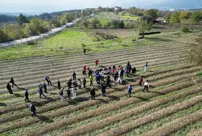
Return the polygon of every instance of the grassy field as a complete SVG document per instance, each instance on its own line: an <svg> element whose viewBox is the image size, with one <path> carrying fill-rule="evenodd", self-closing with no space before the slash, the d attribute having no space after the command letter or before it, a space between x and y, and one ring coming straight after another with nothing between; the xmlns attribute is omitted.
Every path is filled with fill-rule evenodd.
<svg viewBox="0 0 202 136"><path fill-rule="evenodd" d="M164 136L168 135L179 136L184 136L188 134L197 133L201 132L202 108L201 66L197 66L186 61L186 56L187 44L193 42L198 33L183 33L179 31L162 31L162 33L157 35L150 35L143 39L138 39L134 30L124 29L98 29L94 30L76 29L68 29L60 33L35 45L23 45L0 49L0 111L0 136L14 136L18 135L29 136L55 136L59 135L64 136L70 135L103 136L128 135L139 136ZM106 66L121 65L125 66L128 61L138 69L137 73L128 77L124 76L125 81L124 85L116 84L112 84L112 88L107 88L107 97L101 97L100 85L93 82L96 93L96 100L91 100L89 95L90 83L87 77L87 88L77 89L77 98L73 100L61 102L57 87L57 78L60 78L61 84L66 89L66 83L68 79L72 77L73 70L77 73L77 78L83 79L85 77L81 73L83 64L86 64L94 70L99 68L93 64L95 59L99 59L100 63L99 67ZM47 98L39 98L37 90L37 85L39 81L44 81L44 76L48 76L52 79L53 86L48 87ZM24 90L21 88L29 88L30 100L35 102L37 110L37 117L32 118L30 111L27 107L28 103L24 102ZM108 33L119 36L116 40L93 41L93 34L96 30L104 33ZM21 89L14 88L14 94L8 94L5 85L12 76ZM142 92L143 86L138 86L139 76L149 80L150 85L149 92ZM133 85L132 97L127 97L127 87L128 83ZM87 45L88 54L83 56L81 45L83 43ZM143 67L146 61L150 63L147 72L143 72ZM66 90L64 93L66 99Z"/></svg>
<svg viewBox="0 0 202 136"><path fill-rule="evenodd" d="M125 15L121 15L121 13L117 14L113 12L100 12L96 14L95 15L96 18L99 18L104 19L102 18L113 20L126 20L129 21L127 20L136 21L140 18L137 16L131 16L127 14Z"/></svg>
<svg viewBox="0 0 202 136"><path fill-rule="evenodd" d="M146 38L141 40L137 40L138 36L137 37L137 32L134 31L134 29L94 29L90 30L82 29L66 29L66 30L58 34L43 41L38 41L36 45L21 45L5 48L1 48L0 51L0 59L12 59L28 57L49 55L47 56L57 55L68 54L81 53L82 51L82 46L80 46L84 43L85 44L88 51L88 53L100 52L110 50L115 50L128 47L142 45L147 45L156 44L156 42L162 43L167 45L172 44L179 40L176 44L182 44L179 42L183 42L185 43L191 41L193 41L194 37L193 34L184 34L178 31L174 32L162 32L162 34L147 36L146 37ZM94 41L94 38L92 34L93 33L97 31L103 32L105 33L109 33L118 36L118 38L114 40L110 40Z"/></svg>

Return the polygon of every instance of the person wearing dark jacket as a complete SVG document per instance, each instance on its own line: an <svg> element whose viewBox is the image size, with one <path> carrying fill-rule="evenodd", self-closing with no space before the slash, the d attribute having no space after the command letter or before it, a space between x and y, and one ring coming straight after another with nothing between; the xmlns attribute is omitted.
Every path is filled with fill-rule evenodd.
<svg viewBox="0 0 202 136"><path fill-rule="evenodd" d="M43 86L44 92L47 93L47 85L44 81Z"/></svg>
<svg viewBox="0 0 202 136"><path fill-rule="evenodd" d="M26 101L30 102L29 101L28 95L29 97L28 89L25 89L25 94L24 92L25 100Z"/></svg>
<svg viewBox="0 0 202 136"><path fill-rule="evenodd" d="M61 84L59 78L57 80L57 84L59 91L61 88Z"/></svg>
<svg viewBox="0 0 202 136"><path fill-rule="evenodd" d="M9 93L12 94L13 94L12 88L10 84L9 85L9 81L6 86Z"/></svg>
<svg viewBox="0 0 202 136"><path fill-rule="evenodd" d="M90 69L89 69L88 74L89 78L92 74L92 70Z"/></svg>
<svg viewBox="0 0 202 136"><path fill-rule="evenodd" d="M47 82L48 86L52 86L52 84L49 77L47 76L46 75L45 79Z"/></svg>
<svg viewBox="0 0 202 136"><path fill-rule="evenodd" d="M75 79L76 81L76 73L74 71L72 75L74 81Z"/></svg>
<svg viewBox="0 0 202 136"><path fill-rule="evenodd" d="M110 75L107 75L106 80L106 87L110 87L111 88L110 80L111 82L110 78Z"/></svg>
<svg viewBox="0 0 202 136"><path fill-rule="evenodd" d="M114 77L114 81L116 82L118 78L119 74L118 75L118 71L116 71Z"/></svg>
<svg viewBox="0 0 202 136"><path fill-rule="evenodd" d="M106 91L106 87L104 83L103 84L102 82L101 87L102 96L105 96Z"/></svg>
<svg viewBox="0 0 202 136"><path fill-rule="evenodd" d="M90 95L91 95L91 99L94 100L95 100L95 88L94 90L93 86L91 86Z"/></svg>
<svg viewBox="0 0 202 136"><path fill-rule="evenodd" d="M86 79L84 77L83 82L83 87L86 88Z"/></svg>
<svg viewBox="0 0 202 136"><path fill-rule="evenodd" d="M39 98L40 96L40 99L42 94L45 98L46 97L43 92L43 87L42 83L39 83L38 88Z"/></svg>
<svg viewBox="0 0 202 136"><path fill-rule="evenodd" d="M14 81L13 77L11 77L10 83L12 84L12 88L14 88L15 85L17 88L17 86Z"/></svg>
<svg viewBox="0 0 202 136"><path fill-rule="evenodd" d="M31 102L30 109L32 113L31 115L32 117L36 116L36 108L33 102L32 104Z"/></svg>

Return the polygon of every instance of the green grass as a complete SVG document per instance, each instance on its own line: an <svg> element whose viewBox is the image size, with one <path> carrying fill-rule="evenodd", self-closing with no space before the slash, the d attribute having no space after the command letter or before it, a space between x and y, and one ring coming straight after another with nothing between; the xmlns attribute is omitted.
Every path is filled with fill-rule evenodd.
<svg viewBox="0 0 202 136"><path fill-rule="evenodd" d="M196 74L198 76L202 76L202 71L201 71Z"/></svg>
<svg viewBox="0 0 202 136"><path fill-rule="evenodd" d="M88 34L95 31L94 30L76 29L74 29L70 28L58 34L43 41L38 42L36 45L19 45L6 48L0 48L0 60L5 59L13 59L29 57L38 56L43 56L50 55L48 56L66 54L78 53L82 53L82 49L81 44L83 43L87 45L86 47L88 51L88 53L98 52L102 52L108 50L114 50L128 47L132 46L143 45L157 45L157 43L162 45L181 44L186 44L194 41L195 36L191 33L186 34L179 32L170 32L162 33L157 35L153 35L145 36L146 38L145 39L137 40L137 33L130 29L131 30L124 29L124 31L115 29L110 29L112 30L106 29L106 33L111 33L119 36L119 38L115 40L95 41L94 41L92 36ZM102 19L102 23L106 23L109 19ZM103 30L104 32L104 29L100 29ZM125 37L123 36L128 35Z"/></svg>

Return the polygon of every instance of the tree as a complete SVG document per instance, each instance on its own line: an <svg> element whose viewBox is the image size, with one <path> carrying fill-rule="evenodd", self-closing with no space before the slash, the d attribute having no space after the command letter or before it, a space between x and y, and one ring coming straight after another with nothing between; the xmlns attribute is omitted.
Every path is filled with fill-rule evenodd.
<svg viewBox="0 0 202 136"><path fill-rule="evenodd" d="M56 19L55 20L51 20L50 23L51 28L56 28L61 26L60 22Z"/></svg>
<svg viewBox="0 0 202 136"><path fill-rule="evenodd" d="M118 20L112 20L111 25L115 27L113 28L118 28L120 21Z"/></svg>
<svg viewBox="0 0 202 136"><path fill-rule="evenodd" d="M137 15L139 11L140 10L135 7L133 7L129 9L128 12L132 15Z"/></svg>
<svg viewBox="0 0 202 136"><path fill-rule="evenodd" d="M0 42L5 42L9 40L8 34L7 36L6 33L4 31L0 30Z"/></svg>
<svg viewBox="0 0 202 136"><path fill-rule="evenodd" d="M171 19L171 23L176 24L176 23L180 23L180 12L174 12L173 14L172 12Z"/></svg>
<svg viewBox="0 0 202 136"><path fill-rule="evenodd" d="M17 22L21 25L25 23L28 23L29 22L25 16L21 14L17 17Z"/></svg>
<svg viewBox="0 0 202 136"><path fill-rule="evenodd" d="M31 36L36 35L43 33L48 32L50 28L50 24L46 21L42 21L36 18L32 18L29 24L26 24L25 29L24 27L24 32L27 36Z"/></svg>
<svg viewBox="0 0 202 136"><path fill-rule="evenodd" d="M189 19L191 15L191 12L187 11L182 11L180 14L180 19Z"/></svg>
<svg viewBox="0 0 202 136"><path fill-rule="evenodd" d="M138 30L140 35L141 35L142 38L144 38L145 34L145 32L151 30L151 25L152 27L151 23L149 23L146 21L141 19L141 20L137 22L136 29L137 30Z"/></svg>
<svg viewBox="0 0 202 136"><path fill-rule="evenodd" d="M90 23L91 22L87 20L89 19L84 19L83 22L84 27L87 28L89 27Z"/></svg>
<svg viewBox="0 0 202 136"><path fill-rule="evenodd" d="M119 28L124 28L125 25L123 21L120 21L119 26Z"/></svg>
<svg viewBox="0 0 202 136"><path fill-rule="evenodd" d="M91 27L94 28L100 28L101 26L101 24L99 20L95 18L91 20Z"/></svg>
<svg viewBox="0 0 202 136"><path fill-rule="evenodd" d="M191 62L193 62L197 64L202 65L202 36L199 36L196 40L196 42L192 44L188 45L190 46L188 52L188 60Z"/></svg>
<svg viewBox="0 0 202 136"><path fill-rule="evenodd" d="M146 16L151 16L153 19L154 21L158 16L158 10L156 9L149 9L151 10L147 10L145 13Z"/></svg>
<svg viewBox="0 0 202 136"><path fill-rule="evenodd" d="M196 23L200 22L202 19L202 11L195 11L197 12L193 12L191 16L192 21Z"/></svg>
<svg viewBox="0 0 202 136"><path fill-rule="evenodd" d="M26 37L25 36L23 32L24 31L22 31L24 26L22 25L14 24L10 24L8 25L4 25L2 28L3 32L8 36L10 40L14 40L22 38Z"/></svg>

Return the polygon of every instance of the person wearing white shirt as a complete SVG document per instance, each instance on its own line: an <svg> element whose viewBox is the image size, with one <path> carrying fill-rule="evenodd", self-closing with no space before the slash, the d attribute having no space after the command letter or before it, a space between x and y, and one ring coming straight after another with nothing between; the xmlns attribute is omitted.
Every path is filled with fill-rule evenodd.
<svg viewBox="0 0 202 136"><path fill-rule="evenodd" d="M144 86L143 93L146 88L147 92L149 92L149 84L147 79L144 83Z"/></svg>

